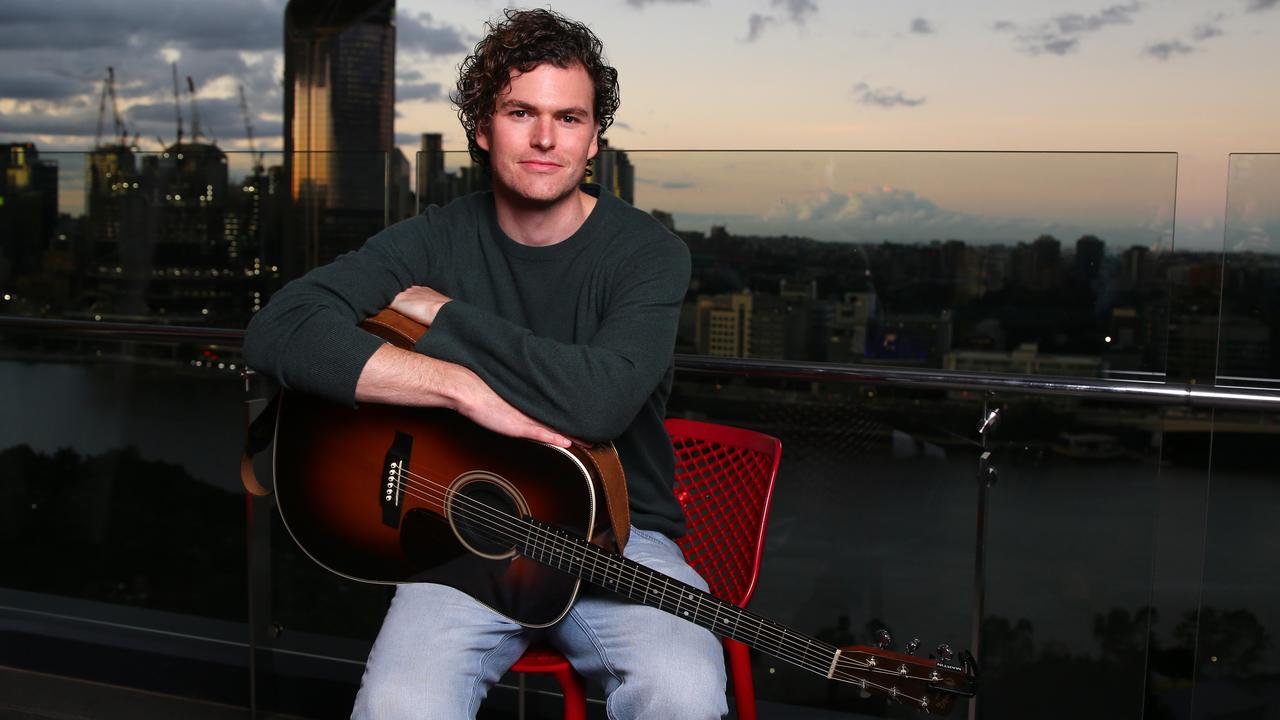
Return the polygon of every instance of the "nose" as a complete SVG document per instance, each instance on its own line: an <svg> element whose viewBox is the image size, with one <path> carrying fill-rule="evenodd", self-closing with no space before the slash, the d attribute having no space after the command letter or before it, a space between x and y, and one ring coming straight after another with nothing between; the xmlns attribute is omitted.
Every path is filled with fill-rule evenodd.
<svg viewBox="0 0 1280 720"><path fill-rule="evenodd" d="M554 124L552 120L548 118L539 118L535 123L530 141L532 146L542 150L548 150L555 146L554 131Z"/></svg>

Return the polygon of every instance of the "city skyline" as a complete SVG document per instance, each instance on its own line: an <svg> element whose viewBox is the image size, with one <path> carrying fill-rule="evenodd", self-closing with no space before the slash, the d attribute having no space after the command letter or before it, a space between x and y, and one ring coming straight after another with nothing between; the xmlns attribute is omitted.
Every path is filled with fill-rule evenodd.
<svg viewBox="0 0 1280 720"><path fill-rule="evenodd" d="M719 148L1177 151L1177 248L1202 251L1222 247L1229 152L1277 150L1273 129L1280 118L1280 99L1248 89L1266 86L1275 73L1266 62L1265 39L1280 23L1275 0L1237 0L1209 10L1195 3L1107 4L1077 7L991 2L963 7L784 0L743 4L622 0L611 3L558 2L551 7L592 24L622 73L624 102L609 138L624 149ZM237 85L246 85L257 138L265 148L280 148L283 2L235 1L214 13L198 4L176 9L138 0L111 12L94 5L81 13L55 12L34 3L17 3L2 21L17 40L1 53L26 59L0 77L0 141L36 141L42 151L91 147L105 66L116 67L124 118L147 146L173 134L169 60L196 79L201 117L225 150L244 148ZM446 95L460 59L501 6L491 2L401 2L397 9L397 146L412 155L420 132L442 132L445 150L463 149L462 138ZM648 191L685 189L710 207L720 200L694 180L653 176L641 165L637 177L638 203ZM773 183L819 196L872 194L885 183L825 187L811 177L776 176ZM893 186L957 213L965 209L925 187ZM954 184L950 192L999 193L998 177Z"/></svg>

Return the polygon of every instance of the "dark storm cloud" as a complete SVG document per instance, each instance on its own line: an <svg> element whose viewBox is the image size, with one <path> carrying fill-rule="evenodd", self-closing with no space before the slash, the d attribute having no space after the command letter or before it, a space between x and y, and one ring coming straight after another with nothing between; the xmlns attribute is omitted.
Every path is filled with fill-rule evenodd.
<svg viewBox="0 0 1280 720"><path fill-rule="evenodd" d="M1017 48L1023 52L1033 55L1047 54L1065 55L1079 49L1081 37L1117 25L1131 24L1135 15L1143 8L1143 3L1135 1L1124 4L1112 5L1092 14L1065 13L1043 21L1022 26L1008 21L999 21L992 26L995 31L1013 31Z"/></svg>
<svg viewBox="0 0 1280 720"><path fill-rule="evenodd" d="M197 101L202 139L206 141L214 137L220 142L246 138L244 122L238 99L217 98ZM143 139L153 139L157 134L170 143L176 133L175 109L171 103L149 103L132 106L127 113L130 133L137 132ZM279 135L282 131L281 123L277 120L270 121L255 117L253 121L255 139ZM190 139L192 131L192 115L190 105L185 102L183 109L186 137Z"/></svg>
<svg viewBox="0 0 1280 720"><path fill-rule="evenodd" d="M873 88L865 82L858 82L852 89L854 95L859 103L888 108L899 107L915 107L921 105L925 102L925 97L907 97L903 91L890 87Z"/></svg>
<svg viewBox="0 0 1280 720"><path fill-rule="evenodd" d="M53 48L71 50L104 47L125 49L156 47L167 45L197 49L218 49L261 50L276 49L281 45L284 0L220 0L216 2L176 2L172 0L131 0L127 4L101 0L6 0L4 12L0 16L0 32L5 36L5 49Z"/></svg>
<svg viewBox="0 0 1280 720"><path fill-rule="evenodd" d="M460 29L445 25L436 24L429 13L421 13L416 17L408 13L402 13L396 15L396 39L398 49L424 53L430 55L450 55L466 52L478 38L473 38Z"/></svg>
<svg viewBox="0 0 1280 720"><path fill-rule="evenodd" d="M23 100L45 99L54 100L63 100L83 94L85 84L79 79L41 70L6 68L0 70L0 98L9 98Z"/></svg>
<svg viewBox="0 0 1280 720"><path fill-rule="evenodd" d="M395 96L397 101L424 100L429 102L440 101L449 101L441 83L431 82L400 84L396 85Z"/></svg>
<svg viewBox="0 0 1280 720"><path fill-rule="evenodd" d="M234 85L243 85L258 138L280 134L280 122L260 118L262 113L278 114L281 106L281 81L276 69L282 45L284 0L222 0L215 2L164 0L60 0L53 2L6 0L0 19L0 31L6 38L0 52L0 98L19 101L0 123L0 133L36 135L78 144L95 137L99 104L108 65L114 68L117 96L128 133L139 135L145 148L155 145L157 134L170 143L176 135L172 72L164 51L177 52L181 104L189 135L191 118L187 76L195 83L202 122L208 133L224 141L244 137L244 122ZM231 97L207 97L211 82L229 77ZM111 109L104 109L104 134L113 133ZM227 79L217 83L224 94L228 89Z"/></svg>
<svg viewBox="0 0 1280 720"><path fill-rule="evenodd" d="M916 18L911 21L910 30L911 32L917 34L934 34L934 27L930 21L924 18Z"/></svg>

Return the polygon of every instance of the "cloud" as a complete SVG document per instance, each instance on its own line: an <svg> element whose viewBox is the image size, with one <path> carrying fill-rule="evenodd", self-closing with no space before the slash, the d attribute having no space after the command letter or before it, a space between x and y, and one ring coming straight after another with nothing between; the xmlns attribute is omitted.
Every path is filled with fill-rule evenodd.
<svg viewBox="0 0 1280 720"><path fill-rule="evenodd" d="M858 102L866 104L889 108L896 107L915 107L921 105L925 102L925 97L907 97L903 91L890 87L873 88L865 82L859 82L853 86L852 90Z"/></svg>
<svg viewBox="0 0 1280 720"><path fill-rule="evenodd" d="M1223 29L1212 23L1207 22L1195 26L1191 32L1191 37L1194 41L1201 42L1224 34Z"/></svg>
<svg viewBox="0 0 1280 720"><path fill-rule="evenodd" d="M664 189L680 190L689 189L696 187L696 183L689 181L664 181L646 178L637 177L636 182L647 185L654 185Z"/></svg>
<svg viewBox="0 0 1280 720"><path fill-rule="evenodd" d="M82 94L86 86L81 80L45 70L20 68L16 69L7 68L0 71L0 98L7 98L25 100L43 99L56 100L64 100Z"/></svg>
<svg viewBox="0 0 1280 720"><path fill-rule="evenodd" d="M1131 24L1135 15L1143 8L1143 3L1134 0L1125 4L1109 6L1093 14L1066 13L1038 22L1023 26L1007 21L998 21L992 26L995 31L1013 31L1015 39L1015 46L1021 51L1031 55L1050 54L1062 56L1079 49L1081 37L1117 25Z"/></svg>
<svg viewBox="0 0 1280 720"><path fill-rule="evenodd" d="M804 24L808 17L818 12L818 6L814 0L771 0L771 6L784 8L790 20L797 24Z"/></svg>
<svg viewBox="0 0 1280 720"><path fill-rule="evenodd" d="M126 8L117 7L115 3L92 0L6 0L4 13L0 17L0 32L5 38L5 49L51 48L68 50L107 47L124 49L168 44L197 49L226 48L246 50L278 49L281 41L284 3L279 0L221 0L217 2L173 2L169 0L131 0Z"/></svg>
<svg viewBox="0 0 1280 720"><path fill-rule="evenodd" d="M793 23L798 26L803 26L811 16L817 13L819 8L814 0L771 0L772 7L781 9L786 17L780 17L775 14L766 15L758 13L752 13L748 18L748 29L747 42L753 42L758 39L767 28L785 20Z"/></svg>
<svg viewBox="0 0 1280 720"><path fill-rule="evenodd" d="M763 32L765 28L778 22L777 18L756 13L752 13L748 19L748 31L747 42L753 42L759 38Z"/></svg>
<svg viewBox="0 0 1280 720"><path fill-rule="evenodd" d="M704 0L626 0L628 5L634 7L643 9L645 6L663 4L701 4Z"/></svg>
<svg viewBox="0 0 1280 720"><path fill-rule="evenodd" d="M1247 0L1246 5L1246 12L1260 12L1273 9L1280 6L1280 0Z"/></svg>
<svg viewBox="0 0 1280 720"><path fill-rule="evenodd" d="M911 23L910 28L910 32L917 34L933 34L935 31L934 27L930 21L924 18L914 18Z"/></svg>
<svg viewBox="0 0 1280 720"><path fill-rule="evenodd" d="M1101 222L1086 218L1054 219L1020 216L971 213L950 209L910 190L891 187L880 187L859 192L843 192L827 189L799 199L779 201L762 214L675 213L677 226L688 228L727 224L734 234L768 236L792 235L839 242L900 242L917 243L952 238L979 245L1029 242L1044 233L1060 238L1076 238L1086 234L1094 234L1104 239L1109 247L1123 247L1133 244L1148 244L1170 229L1166 223L1141 219Z"/></svg>
<svg viewBox="0 0 1280 720"><path fill-rule="evenodd" d="M440 83L431 82L407 84L397 84L395 94L397 101L423 100L428 102L445 101L449 99Z"/></svg>
<svg viewBox="0 0 1280 720"><path fill-rule="evenodd" d="M1195 51L1195 48L1179 40L1172 40L1174 41L1162 42L1153 44L1147 47L1144 52L1163 61L1169 60L1172 56L1189 54Z"/></svg>
<svg viewBox="0 0 1280 720"><path fill-rule="evenodd" d="M405 12L396 14L396 40L398 49L438 56L452 55L467 52L476 39L458 28L435 23L430 13L420 13L415 17L412 13Z"/></svg>

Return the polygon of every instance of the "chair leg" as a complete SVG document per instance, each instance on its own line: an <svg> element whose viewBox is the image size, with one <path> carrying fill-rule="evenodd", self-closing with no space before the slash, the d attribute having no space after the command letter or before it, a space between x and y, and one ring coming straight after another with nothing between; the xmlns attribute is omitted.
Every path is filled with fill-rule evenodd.
<svg viewBox="0 0 1280 720"><path fill-rule="evenodd" d="M729 662L729 672L732 678L738 720L756 720L756 709L753 682L750 667L748 648L745 644L728 638L723 638L723 643L725 647Z"/></svg>
<svg viewBox="0 0 1280 720"><path fill-rule="evenodd" d="M553 672L561 687L564 695L564 720L586 720L586 698L582 680L574 670L566 668Z"/></svg>

